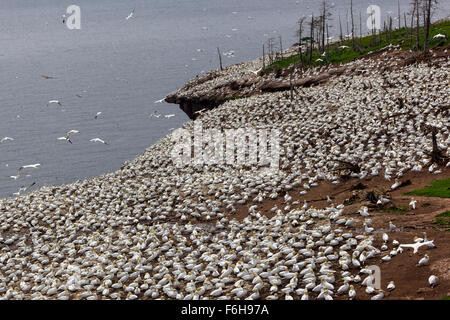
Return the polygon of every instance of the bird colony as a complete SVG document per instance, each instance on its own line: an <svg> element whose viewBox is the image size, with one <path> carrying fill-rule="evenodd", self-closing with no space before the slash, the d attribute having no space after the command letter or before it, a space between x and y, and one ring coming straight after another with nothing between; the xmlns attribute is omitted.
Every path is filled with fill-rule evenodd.
<svg viewBox="0 0 450 320"><path fill-rule="evenodd" d="M386 54L385 61L365 59L352 62L360 71L333 78L325 85L302 89L291 98L285 93L270 93L228 102L198 118L205 128L276 128L280 130L280 165L278 171L266 176L253 166L212 165L175 167L169 153L175 142L167 136L115 172L61 186L47 186L16 198L0 200L0 297L4 299L330 299L356 299L365 291L377 300L396 287L394 283L379 289L372 287L373 274L368 265L381 265L409 248L395 240L395 229L391 225L379 231L370 226L370 213L363 208L352 217L343 218L344 205L329 203L327 208L319 209L292 199L293 193L304 195L324 180L340 184L339 160L359 165L359 172L347 172L356 178L379 175L391 180L398 179L408 170L440 172L441 168L435 165L428 167L432 147L431 138L424 126L437 127L437 141L441 150L447 150L450 143L448 110L440 108L449 101L449 62L444 59L431 64L411 65L389 72L380 66L397 62ZM264 200L280 198L283 203L281 208L274 207L272 219L260 214L260 208ZM427 251L428 256L416 255L418 268L433 260L433 251ZM237 208L248 207L249 214L243 219L235 219ZM433 247L434 243L421 239L408 247ZM437 285L437 277L430 274L430 286ZM182 127L192 131L195 123L190 121ZM321 72L317 67L311 73Z"/></svg>

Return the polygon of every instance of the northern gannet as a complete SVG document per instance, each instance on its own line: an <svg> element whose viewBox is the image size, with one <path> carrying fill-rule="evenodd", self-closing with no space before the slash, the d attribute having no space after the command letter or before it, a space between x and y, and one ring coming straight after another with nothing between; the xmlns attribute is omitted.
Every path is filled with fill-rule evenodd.
<svg viewBox="0 0 450 320"><path fill-rule="evenodd" d="M79 133L79 131L77 130L70 130L70 131L66 133L66 136L57 138L57 140L65 140L72 144L72 140L71 142L70 137L72 134Z"/></svg>
<svg viewBox="0 0 450 320"><path fill-rule="evenodd" d="M409 248L413 248L414 249L413 253L417 253L419 248L422 246L427 245L430 243L432 243L433 245L434 240L429 240L431 241L423 242L417 242L413 244L400 244L399 247Z"/></svg>
<svg viewBox="0 0 450 320"><path fill-rule="evenodd" d="M426 253L423 258L420 259L417 265L418 266L422 266L426 265L429 261L429 257Z"/></svg>
<svg viewBox="0 0 450 320"><path fill-rule="evenodd" d="M431 275L428 279L428 281L431 287L434 288L438 283L438 277L434 275Z"/></svg>
<svg viewBox="0 0 450 320"><path fill-rule="evenodd" d="M47 106L51 104L57 104L61 106L62 106L61 102L58 100L50 100L49 102L48 100Z"/></svg>
<svg viewBox="0 0 450 320"><path fill-rule="evenodd" d="M10 137L6 137L8 136L5 137L0 140L0 143L2 143L6 141L13 141L14 139Z"/></svg>
<svg viewBox="0 0 450 320"><path fill-rule="evenodd" d="M91 142L99 142L103 144L107 144L105 145L109 144L103 140L99 138L95 138L88 140Z"/></svg>

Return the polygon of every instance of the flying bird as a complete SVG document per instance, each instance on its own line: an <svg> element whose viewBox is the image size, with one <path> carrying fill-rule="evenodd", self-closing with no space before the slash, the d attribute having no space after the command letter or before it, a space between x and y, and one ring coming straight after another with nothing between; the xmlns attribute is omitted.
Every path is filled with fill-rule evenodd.
<svg viewBox="0 0 450 320"><path fill-rule="evenodd" d="M194 114L199 114L200 115L204 112L208 110L205 108L203 109L202 109L198 111L194 112Z"/></svg>
<svg viewBox="0 0 450 320"><path fill-rule="evenodd" d="M155 104L164 102L165 100L165 98L163 98L154 102Z"/></svg>
<svg viewBox="0 0 450 320"><path fill-rule="evenodd" d="M21 172L23 169L30 168L36 168L41 165L38 163L36 164L34 164L22 166L18 169L18 172L16 176L11 176L9 177L13 179L16 180L21 176Z"/></svg>
<svg viewBox="0 0 450 320"><path fill-rule="evenodd" d="M107 145L108 143L103 140L99 138L95 138L88 140L91 142L99 142Z"/></svg>
<svg viewBox="0 0 450 320"><path fill-rule="evenodd" d="M442 34L438 33L440 34L435 35L433 38L433 39L440 38L446 38L446 36Z"/></svg>
<svg viewBox="0 0 450 320"><path fill-rule="evenodd" d="M161 115L156 111L152 112L149 116L149 118L153 118L154 117L159 118Z"/></svg>
<svg viewBox="0 0 450 320"><path fill-rule="evenodd" d="M433 244L434 239L429 241L423 242L419 242L412 244L400 244L399 247L413 248L414 250L413 252L414 254L418 252L418 249L422 246L432 244Z"/></svg>
<svg viewBox="0 0 450 320"><path fill-rule="evenodd" d="M10 137L6 137L8 136L5 137L0 140L0 143L2 143L9 140L9 141L13 141L14 139Z"/></svg>
<svg viewBox="0 0 450 320"><path fill-rule="evenodd" d="M166 115L163 117L170 118L175 116L175 114L167 114L169 115Z"/></svg>
<svg viewBox="0 0 450 320"><path fill-rule="evenodd" d="M70 130L70 131L66 133L66 136L57 138L57 140L65 140L71 143L72 145L72 141L70 140L70 136L75 133L79 133L79 131L77 130Z"/></svg>
<svg viewBox="0 0 450 320"><path fill-rule="evenodd" d="M98 117L99 116L103 113L101 112L97 112L94 118L97 119Z"/></svg>
<svg viewBox="0 0 450 320"><path fill-rule="evenodd" d="M258 73L262 70L262 66L260 69L254 71L249 69L246 69L256 75L258 75Z"/></svg>
<svg viewBox="0 0 450 320"><path fill-rule="evenodd" d="M343 45L338 47L340 49L346 49L350 47Z"/></svg>
<svg viewBox="0 0 450 320"><path fill-rule="evenodd" d="M54 77L45 75L41 75L41 77L48 80L49 79L54 79Z"/></svg>
<svg viewBox="0 0 450 320"><path fill-rule="evenodd" d="M129 20L129 19L134 17L134 15L135 7L130 14L124 19L128 20Z"/></svg>
<svg viewBox="0 0 450 320"><path fill-rule="evenodd" d="M58 100L50 100L47 104L47 106L51 104L57 104L61 106L62 106L61 102Z"/></svg>

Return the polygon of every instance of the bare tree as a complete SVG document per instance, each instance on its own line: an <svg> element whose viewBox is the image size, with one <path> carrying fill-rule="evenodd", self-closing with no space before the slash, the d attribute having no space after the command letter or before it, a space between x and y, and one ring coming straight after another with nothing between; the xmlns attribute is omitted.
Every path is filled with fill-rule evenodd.
<svg viewBox="0 0 450 320"><path fill-rule="evenodd" d="M416 36L416 48L418 51L420 47L419 42L420 23L419 8L419 0L415 0L416 2Z"/></svg>
<svg viewBox="0 0 450 320"><path fill-rule="evenodd" d="M221 55L219 47L217 47L218 55L219 57L220 69L223 70L222 61Z"/></svg>
<svg viewBox="0 0 450 320"><path fill-rule="evenodd" d="M413 6L411 16L410 33L410 41L412 44L413 38L413 33L414 23L414 19L416 8L416 4L417 0L413 1L412 6Z"/></svg>
<svg viewBox="0 0 450 320"><path fill-rule="evenodd" d="M343 39L342 26L341 21L341 17L339 12L339 20L340 36L340 40L342 43Z"/></svg>
<svg viewBox="0 0 450 320"><path fill-rule="evenodd" d="M282 36L279 36L280 50L280 56L282 60L283 58L283 53L282 40Z"/></svg>
<svg viewBox="0 0 450 320"><path fill-rule="evenodd" d="M329 28L327 23L326 28L326 33L327 31L326 39L327 37L326 41L326 45L327 51L326 49L327 57L327 62L330 63L329 45Z"/></svg>
<svg viewBox="0 0 450 320"><path fill-rule="evenodd" d="M299 56L301 64L302 69L304 66L303 58L302 45L303 24L306 18L304 15L302 18L300 18L298 22L299 26L298 32L299 46Z"/></svg>
<svg viewBox="0 0 450 320"><path fill-rule="evenodd" d="M348 9L346 12L346 35L350 34L349 33L349 26L348 21L349 23L348 16Z"/></svg>
<svg viewBox="0 0 450 320"><path fill-rule="evenodd" d="M400 5L400 0L398 0L398 29L402 28L401 27L401 20Z"/></svg>
<svg viewBox="0 0 450 320"><path fill-rule="evenodd" d="M350 7L351 15L352 31L351 30L352 36L352 45L354 51L355 49L355 45L354 30L354 26L353 9L353 0L351 0Z"/></svg>
<svg viewBox="0 0 450 320"><path fill-rule="evenodd" d="M325 34L327 21L328 21L331 15L330 9L331 9L330 5L327 2L327 0L322 0L321 13L321 17L320 15L321 21L321 47L323 51L325 47Z"/></svg>
<svg viewBox="0 0 450 320"><path fill-rule="evenodd" d="M311 65L312 61L313 43L314 35L314 15L312 15L310 26L310 39L309 56L309 62Z"/></svg>
<svg viewBox="0 0 450 320"><path fill-rule="evenodd" d="M424 53L425 55L427 45L429 38L429 34L431 23L431 12L433 5L437 5L437 0L426 0L425 5L426 14L425 27L425 32L424 49Z"/></svg>
<svg viewBox="0 0 450 320"><path fill-rule="evenodd" d="M265 70L265 45L263 42L263 70Z"/></svg>
<svg viewBox="0 0 450 320"><path fill-rule="evenodd" d="M362 18L361 11L359 12L360 24L360 46L362 50Z"/></svg>

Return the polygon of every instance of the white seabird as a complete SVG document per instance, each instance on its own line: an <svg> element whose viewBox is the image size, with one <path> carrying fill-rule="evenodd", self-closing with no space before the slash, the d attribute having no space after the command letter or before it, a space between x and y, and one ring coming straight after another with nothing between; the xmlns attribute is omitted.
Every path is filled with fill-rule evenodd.
<svg viewBox="0 0 450 320"><path fill-rule="evenodd" d="M13 141L14 139L10 137L6 137L8 136L5 137L0 140L0 143L2 143L6 141Z"/></svg>
<svg viewBox="0 0 450 320"><path fill-rule="evenodd" d="M50 100L49 102L48 100L47 106L51 104L57 104L61 106L62 106L61 102L58 100Z"/></svg>
<svg viewBox="0 0 450 320"><path fill-rule="evenodd" d="M105 145L109 144L103 140L99 138L95 138L88 140L91 142L99 142L103 144L107 144Z"/></svg>
<svg viewBox="0 0 450 320"><path fill-rule="evenodd" d="M77 130L71 130L65 134L67 135L66 136L57 138L57 140L65 140L72 144L72 141L70 140L70 136L75 133L79 133L79 131Z"/></svg>

